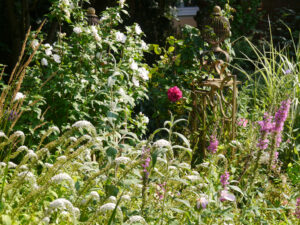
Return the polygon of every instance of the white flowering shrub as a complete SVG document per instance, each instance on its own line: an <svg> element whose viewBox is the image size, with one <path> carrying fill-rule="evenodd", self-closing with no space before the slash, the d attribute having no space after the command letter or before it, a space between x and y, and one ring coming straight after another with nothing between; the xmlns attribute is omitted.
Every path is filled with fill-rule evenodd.
<svg viewBox="0 0 300 225"><path fill-rule="evenodd" d="M122 22L122 16L126 16L127 11L123 7L125 3L113 8L108 8L99 15L100 21L98 26L89 26L87 22L86 10L81 8L78 0L67 0L61 1L55 0L51 8L50 17L60 21L61 28L54 43L42 43L33 60L34 64L28 69L24 87L29 93L25 100L24 112L18 127L23 130L28 130L35 135L40 135L40 131L53 123L58 126L64 128L79 120L87 120L93 123L97 129L111 131L128 123L127 128L133 128L137 134L142 135L145 131L148 119L142 119L140 115L133 115L133 109L137 103L147 97L147 82L150 78L149 67L144 61L144 53L148 48L146 43L142 40L143 32L138 24L133 24L124 30L117 30L117 26ZM38 41L45 41L42 34L38 36ZM38 102L33 107L29 106L34 101Z"/></svg>

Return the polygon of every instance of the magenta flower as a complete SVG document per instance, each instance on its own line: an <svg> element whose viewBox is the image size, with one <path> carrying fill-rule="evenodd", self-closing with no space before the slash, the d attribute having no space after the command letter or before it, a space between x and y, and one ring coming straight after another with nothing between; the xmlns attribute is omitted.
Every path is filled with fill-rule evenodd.
<svg viewBox="0 0 300 225"><path fill-rule="evenodd" d="M267 149L269 142L269 140L267 138L268 134L273 130L274 125L273 120L272 122L273 117L267 113L264 114L264 119L262 121L258 121L258 123L260 126L260 132L261 136L258 142L257 147L258 147L262 150Z"/></svg>
<svg viewBox="0 0 300 225"><path fill-rule="evenodd" d="M218 143L219 143L216 137L217 136L212 136L214 135L210 136L210 143L207 149L210 151L212 152L210 153L216 153L218 147Z"/></svg>
<svg viewBox="0 0 300 225"><path fill-rule="evenodd" d="M226 190L227 189L225 189L221 191L220 196L220 200L221 202L226 201L235 201L236 199L234 195Z"/></svg>
<svg viewBox="0 0 300 225"><path fill-rule="evenodd" d="M224 189L229 183L229 181L228 183L230 175L229 172L226 171L222 176L221 174L220 181Z"/></svg>
<svg viewBox="0 0 300 225"><path fill-rule="evenodd" d="M175 102L182 98L182 93L180 89L176 86L172 87L168 90L167 95L168 95L168 99L173 102Z"/></svg>
<svg viewBox="0 0 300 225"><path fill-rule="evenodd" d="M248 122L248 120L244 118L240 118L237 123L239 127L240 126L246 127Z"/></svg>
<svg viewBox="0 0 300 225"><path fill-rule="evenodd" d="M143 148L141 158L142 156L142 162L143 162L141 166L143 167L143 171L146 179L148 179L149 173L148 168L150 164L151 159L150 156L150 148Z"/></svg>
<svg viewBox="0 0 300 225"><path fill-rule="evenodd" d="M198 199L197 200L196 206L198 210L200 207L200 205L202 209L206 209L206 208L208 204L208 199L207 201L206 197L202 196L204 197L201 197Z"/></svg>

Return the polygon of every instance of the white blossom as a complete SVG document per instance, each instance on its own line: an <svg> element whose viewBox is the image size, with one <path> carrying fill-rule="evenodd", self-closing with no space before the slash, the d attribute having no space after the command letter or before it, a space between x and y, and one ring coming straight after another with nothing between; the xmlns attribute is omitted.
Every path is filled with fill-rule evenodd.
<svg viewBox="0 0 300 225"><path fill-rule="evenodd" d="M131 216L129 219L129 223L133 223L140 222L145 223L145 221L143 217L138 215L134 215L136 216Z"/></svg>
<svg viewBox="0 0 300 225"><path fill-rule="evenodd" d="M0 162L0 167L6 167L6 163L2 162Z"/></svg>
<svg viewBox="0 0 300 225"><path fill-rule="evenodd" d="M47 49L45 49L45 53L48 57L49 56L53 53L52 52L53 47L49 44L47 43L43 46Z"/></svg>
<svg viewBox="0 0 300 225"><path fill-rule="evenodd" d="M38 157L36 153L35 154L33 150L28 150L28 152L26 156L29 158L36 158L37 160Z"/></svg>
<svg viewBox="0 0 300 225"><path fill-rule="evenodd" d="M132 81L134 85L134 86L139 87L139 80L134 76L132 77Z"/></svg>
<svg viewBox="0 0 300 225"><path fill-rule="evenodd" d="M42 66L48 66L48 62L46 58L42 58L41 63Z"/></svg>
<svg viewBox="0 0 300 225"><path fill-rule="evenodd" d="M99 200L100 198L98 192L94 191L92 191L89 195L92 199Z"/></svg>
<svg viewBox="0 0 300 225"><path fill-rule="evenodd" d="M131 63L130 63L129 67L133 70L138 70L138 65L134 60L130 60Z"/></svg>
<svg viewBox="0 0 300 225"><path fill-rule="evenodd" d="M84 85L88 84L88 81L84 79L81 79L81 83Z"/></svg>
<svg viewBox="0 0 300 225"><path fill-rule="evenodd" d="M100 18L100 22L104 21L105 20L109 19L109 16L107 15L105 15Z"/></svg>
<svg viewBox="0 0 300 225"><path fill-rule="evenodd" d="M149 79L149 75L148 77L149 72L143 67L142 67L138 69L139 75L143 80L148 80Z"/></svg>
<svg viewBox="0 0 300 225"><path fill-rule="evenodd" d="M73 29L74 33L79 34L83 31L82 30L80 27L74 27Z"/></svg>
<svg viewBox="0 0 300 225"><path fill-rule="evenodd" d="M33 173L29 171L22 171L24 172L21 172L17 175L20 177L25 179L23 180L30 181L35 181L35 177Z"/></svg>
<svg viewBox="0 0 300 225"><path fill-rule="evenodd" d="M143 41L142 40L141 45L142 49L145 51L147 51L149 48L147 44Z"/></svg>
<svg viewBox="0 0 300 225"><path fill-rule="evenodd" d="M120 7L123 8L126 0L120 0L119 3L120 3Z"/></svg>
<svg viewBox="0 0 300 225"><path fill-rule="evenodd" d="M76 142L77 140L77 138L75 137L70 137L69 140L71 142Z"/></svg>
<svg viewBox="0 0 300 225"><path fill-rule="evenodd" d="M112 202L116 202L117 200L115 196L110 196L108 200L108 201Z"/></svg>
<svg viewBox="0 0 300 225"><path fill-rule="evenodd" d="M15 95L14 101L17 101L25 98L26 97L23 93L19 92L17 92L16 97Z"/></svg>
<svg viewBox="0 0 300 225"><path fill-rule="evenodd" d="M50 168L54 166L52 165L54 164L46 163L44 164L46 168Z"/></svg>
<svg viewBox="0 0 300 225"><path fill-rule="evenodd" d="M58 174L52 177L51 180L53 183L60 183L64 181L69 181L67 182L73 183L73 179L71 178L69 174L65 173L62 173Z"/></svg>
<svg viewBox="0 0 300 225"><path fill-rule="evenodd" d="M139 116L141 117L141 121L146 124L150 123L149 122L149 118L142 113L140 111Z"/></svg>
<svg viewBox="0 0 300 225"><path fill-rule="evenodd" d="M57 33L60 39L61 37L61 39L64 38L66 35L66 33L58 32Z"/></svg>
<svg viewBox="0 0 300 225"><path fill-rule="evenodd" d="M34 49L39 45L39 41L35 39L36 40L33 40L31 44L33 49Z"/></svg>
<svg viewBox="0 0 300 225"><path fill-rule="evenodd" d="M131 159L127 157L117 157L115 160L116 163L119 164L125 164L129 162L130 160L131 162Z"/></svg>
<svg viewBox="0 0 300 225"><path fill-rule="evenodd" d="M8 168L16 168L17 166L15 163L11 162L8 163Z"/></svg>
<svg viewBox="0 0 300 225"><path fill-rule="evenodd" d="M72 204L69 200L62 198L58 198L60 199L57 199L53 201L49 204L49 211L50 213L54 210L58 209L63 210L68 210L72 212L74 212L74 208Z"/></svg>
<svg viewBox="0 0 300 225"><path fill-rule="evenodd" d="M142 33L141 27L137 24L136 23L135 30L135 31L138 35Z"/></svg>
<svg viewBox="0 0 300 225"><path fill-rule="evenodd" d="M132 198L128 195L123 195L122 198L122 200L130 201L131 199Z"/></svg>
<svg viewBox="0 0 300 225"><path fill-rule="evenodd" d="M67 159L67 157L63 155L63 156L58 157L57 160L58 161L66 161Z"/></svg>
<svg viewBox="0 0 300 225"><path fill-rule="evenodd" d="M61 63L61 59L59 55L55 54L52 55L54 56L52 56L55 62L57 63Z"/></svg>
<svg viewBox="0 0 300 225"><path fill-rule="evenodd" d="M170 147L171 146L170 142L167 141L163 139L161 139L157 141L154 143L155 148L156 147L160 147L161 148L166 147Z"/></svg>
<svg viewBox="0 0 300 225"><path fill-rule="evenodd" d="M188 179L192 181L200 180L200 177L196 175L190 175L186 177L188 178Z"/></svg>
<svg viewBox="0 0 300 225"><path fill-rule="evenodd" d="M3 131L0 131L0 138L3 137L7 139L7 137Z"/></svg>
<svg viewBox="0 0 300 225"><path fill-rule="evenodd" d="M102 205L99 210L102 212L114 210L116 206L116 204L114 203L107 203L103 205Z"/></svg>
<svg viewBox="0 0 300 225"><path fill-rule="evenodd" d="M72 127L81 128L89 128L94 126L88 121L84 120L80 121L78 121L73 124Z"/></svg>
<svg viewBox="0 0 300 225"><path fill-rule="evenodd" d="M125 43L126 39L127 39L126 35L125 35L122 33L118 31L119 32L116 32L115 36L116 34L116 39L118 42Z"/></svg>

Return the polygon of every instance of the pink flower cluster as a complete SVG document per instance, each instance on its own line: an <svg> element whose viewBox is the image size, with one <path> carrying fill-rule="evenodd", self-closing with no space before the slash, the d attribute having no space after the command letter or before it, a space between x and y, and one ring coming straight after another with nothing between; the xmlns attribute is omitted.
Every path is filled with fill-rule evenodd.
<svg viewBox="0 0 300 225"><path fill-rule="evenodd" d="M212 136L214 135L210 136L210 143L207 149L210 151L212 152L210 153L216 153L218 146L219 143L216 137L217 136Z"/></svg>
<svg viewBox="0 0 300 225"><path fill-rule="evenodd" d="M268 136L271 132L275 134L275 143L278 148L282 140L281 137L281 132L283 131L284 123L288 115L288 114L290 107L291 102L289 98L286 100L281 102L281 105L278 111L275 113L274 122L273 121L273 116L272 116L267 113L264 114L264 118L263 120L258 122L260 126L260 130L261 136L257 145L261 150L263 150L267 148L269 143Z"/></svg>
<svg viewBox="0 0 300 225"><path fill-rule="evenodd" d="M175 102L182 98L182 93L180 89L176 86L172 87L167 91L168 99L173 102Z"/></svg>

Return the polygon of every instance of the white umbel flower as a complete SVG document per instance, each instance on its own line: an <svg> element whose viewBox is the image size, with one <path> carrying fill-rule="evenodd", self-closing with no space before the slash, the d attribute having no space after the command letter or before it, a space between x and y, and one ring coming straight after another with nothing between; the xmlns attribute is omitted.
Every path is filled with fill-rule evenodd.
<svg viewBox="0 0 300 225"><path fill-rule="evenodd" d="M41 63L42 66L48 66L48 62L46 58L42 58Z"/></svg>
<svg viewBox="0 0 300 225"><path fill-rule="evenodd" d="M149 75L148 77L149 72L143 67L142 67L138 69L139 75L142 79L146 81L147 80L149 79Z"/></svg>
<svg viewBox="0 0 300 225"><path fill-rule="evenodd" d="M145 223L145 221L143 217L142 216L134 215L136 216L131 216L129 219L129 223L134 223L138 222Z"/></svg>
<svg viewBox="0 0 300 225"><path fill-rule="evenodd" d="M115 160L116 164L125 164L129 162L130 160L131 162L131 159L127 157L117 157Z"/></svg>
<svg viewBox="0 0 300 225"><path fill-rule="evenodd" d="M126 35L118 31L119 32L116 32L115 36L116 34L116 39L118 42L125 43L126 39L127 39Z"/></svg>
<svg viewBox="0 0 300 225"><path fill-rule="evenodd" d="M135 31L139 36L142 32L141 27L137 24L136 25L135 27Z"/></svg>
<svg viewBox="0 0 300 225"><path fill-rule="evenodd" d="M115 209L116 205L115 203L107 203L103 205L98 209L102 212L110 211Z"/></svg>
<svg viewBox="0 0 300 225"><path fill-rule="evenodd" d="M166 147L170 147L171 146L170 142L163 139L161 139L157 141L154 143L155 148L156 147L160 147L161 148Z"/></svg>
<svg viewBox="0 0 300 225"><path fill-rule="evenodd" d="M60 183L64 181L69 181L67 182L73 183L73 179L71 178L69 174L65 173L62 173L58 174L52 177L51 180L53 183Z"/></svg>
<svg viewBox="0 0 300 225"><path fill-rule="evenodd" d="M14 101L17 101L25 98L26 97L23 93L19 92L17 92L16 97L15 95Z"/></svg>
<svg viewBox="0 0 300 225"><path fill-rule="evenodd" d="M55 62L57 63L61 63L61 59L59 55L55 54L52 56Z"/></svg>
<svg viewBox="0 0 300 225"><path fill-rule="evenodd" d="M74 33L79 34L83 31L82 30L80 27L74 27L73 29Z"/></svg>

